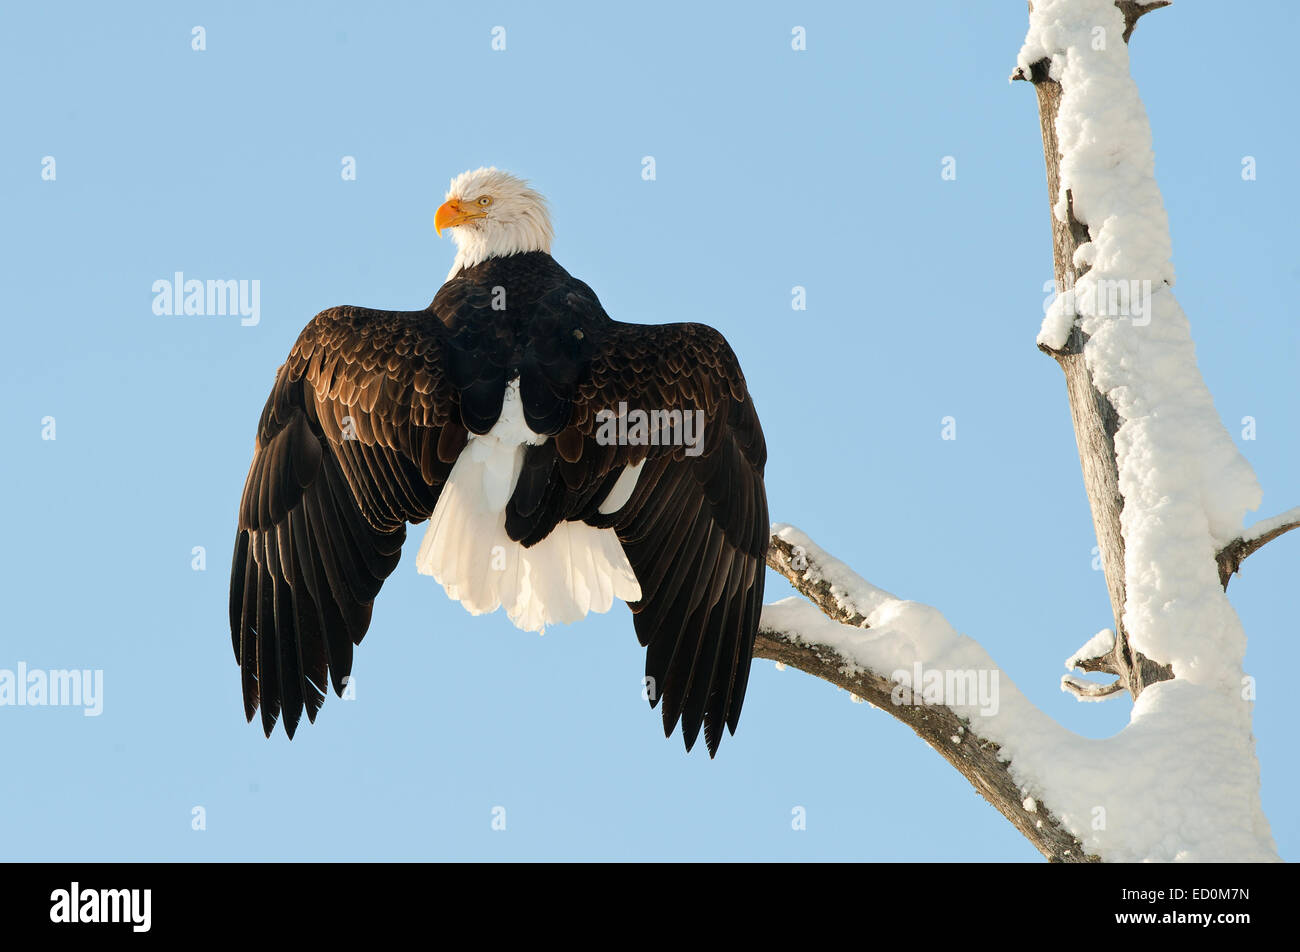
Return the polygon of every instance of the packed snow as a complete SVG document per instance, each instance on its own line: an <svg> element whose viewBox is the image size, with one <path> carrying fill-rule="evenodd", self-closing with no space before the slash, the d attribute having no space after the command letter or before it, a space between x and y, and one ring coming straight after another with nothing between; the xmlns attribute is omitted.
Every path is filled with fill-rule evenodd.
<svg viewBox="0 0 1300 952"><path fill-rule="evenodd" d="M1247 543L1252 542L1284 526L1300 523L1300 507L1296 507L1273 517L1262 520L1254 524L1241 535L1242 540Z"/></svg>

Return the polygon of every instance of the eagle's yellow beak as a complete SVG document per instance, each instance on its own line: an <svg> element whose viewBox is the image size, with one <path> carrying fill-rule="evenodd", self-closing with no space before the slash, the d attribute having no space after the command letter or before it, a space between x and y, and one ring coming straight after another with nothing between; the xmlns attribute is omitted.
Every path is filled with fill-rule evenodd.
<svg viewBox="0 0 1300 952"><path fill-rule="evenodd" d="M446 202L437 209L435 216L435 228L439 236L444 229L460 225L472 220L486 217L486 212L480 210L476 207L462 204L458 199L453 199Z"/></svg>

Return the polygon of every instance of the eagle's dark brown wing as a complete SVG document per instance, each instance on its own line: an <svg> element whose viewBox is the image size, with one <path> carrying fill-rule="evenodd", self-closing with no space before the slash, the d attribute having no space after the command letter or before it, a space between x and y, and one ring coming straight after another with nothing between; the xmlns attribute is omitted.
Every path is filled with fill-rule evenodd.
<svg viewBox="0 0 1300 952"><path fill-rule="evenodd" d="M588 362L574 387L548 386L572 399L568 426L547 443L529 450L507 513L507 532L527 544L545 536L559 519L578 519L615 530L640 585L643 598L631 606L639 642L647 648L646 674L652 707L662 698L665 733L670 735L680 719L688 750L703 728L710 755L717 751L724 723L734 732L743 702L762 601L769 526L763 471L767 453L761 427L736 357L720 333L700 323L648 326L584 320ZM705 427L697 455L685 445L638 445L601 438L602 411L633 412L700 412ZM599 510L626 465L643 464L633 494L617 511L603 515ZM600 307L585 285L552 304L579 312Z"/></svg>
<svg viewBox="0 0 1300 952"><path fill-rule="evenodd" d="M323 702L328 678L340 695L352 666L352 650L368 629L374 597L400 558L406 522L427 519L466 437L458 408L458 397L443 368L447 329L430 312L389 312L342 306L320 313L306 326L278 375L260 420L254 454L240 503L230 591L230 623L235 655L241 666L245 714L251 720L260 704L264 731L269 735L282 711L286 733L292 737L304 708L312 721Z"/></svg>
<svg viewBox="0 0 1300 952"><path fill-rule="evenodd" d="M690 456L682 446L647 458L631 497L611 520L644 594L632 607L638 639L647 648L646 671L662 698L665 733L671 733L680 715L686 747L692 747L702 724L709 753L717 752L724 722L734 734L744 698L762 603L769 524L763 472L767 452L759 421L734 354L719 332L698 323L655 327L618 326L593 364L590 384L583 388L581 432L591 434L595 410L625 400L629 407L703 412L703 438L700 455Z"/></svg>

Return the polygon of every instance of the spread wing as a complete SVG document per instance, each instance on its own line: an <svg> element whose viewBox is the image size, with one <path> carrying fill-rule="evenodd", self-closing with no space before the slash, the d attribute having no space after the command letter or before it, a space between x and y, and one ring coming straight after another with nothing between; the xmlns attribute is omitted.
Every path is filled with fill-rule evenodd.
<svg viewBox="0 0 1300 952"><path fill-rule="evenodd" d="M618 325L593 363L590 382L583 387L577 427L585 435L600 431L595 414L624 400L630 410L699 412L704 423L699 446L649 447L632 496L612 517L606 517L617 533L642 590L642 599L631 606L639 642L647 648L645 672L663 702L665 734L671 733L680 717L687 749L693 745L702 724L709 753L716 753L724 724L734 733L744 699L762 602L770 528L763 474L767 446L735 355L719 332L698 323L655 327Z"/></svg>
<svg viewBox="0 0 1300 952"><path fill-rule="evenodd" d="M352 650L368 629L374 597L400 558L406 522L427 519L466 437L458 409L458 395L443 369L447 329L429 312L389 312L342 306L321 313L306 326L278 375L260 420L254 454L240 503L230 591L230 624L235 656L241 666L245 714L251 721L260 704L263 728L269 736L280 713L291 738L304 710L312 721L323 702L328 678L340 696L352 666Z"/></svg>
<svg viewBox="0 0 1300 952"><path fill-rule="evenodd" d="M545 536L559 519L579 519L616 532L641 588L642 598L631 606L639 642L647 649L645 669L652 707L662 699L665 733L670 735L680 719L688 750L703 729L710 754L716 753L724 723L733 733L742 707L762 601L769 523L763 475L767 447L736 356L720 333L700 323L645 326L608 321L587 286L577 283L539 308L579 314L584 358L573 384L565 371L574 361L557 358L540 363L532 391L524 378L524 409L566 396L571 406L568 424L546 443L529 450L507 512L506 531L527 545ZM649 445L611 437L610 416L634 418L637 411L667 419L675 412L696 415L704 430ZM625 467L641 465L631 497L612 508Z"/></svg>

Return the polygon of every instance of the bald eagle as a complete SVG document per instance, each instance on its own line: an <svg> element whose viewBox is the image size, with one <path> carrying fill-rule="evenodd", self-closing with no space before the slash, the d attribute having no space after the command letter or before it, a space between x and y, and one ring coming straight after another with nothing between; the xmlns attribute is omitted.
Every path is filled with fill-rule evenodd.
<svg viewBox="0 0 1300 952"><path fill-rule="evenodd" d="M666 737L680 724L688 752L703 729L710 756L716 753L724 724L734 733L743 702L762 601L769 524L763 474L767 448L738 360L719 331L699 323L639 326L610 319L589 287L551 258L552 229L546 203L526 182L492 167L455 177L434 221L438 232L450 229L458 250L447 281L423 311L385 311L344 305L321 312L305 327L279 372L258 424L254 453L240 502L230 590L230 628L249 722L258 710L268 738L280 714L291 739L304 710L313 722L330 683L342 695L379 590L399 561L407 524L429 520L415 563L473 615L503 607L516 626L527 631L609 610L615 598L628 602L639 642L646 648L645 692L653 708L660 700Z"/></svg>

